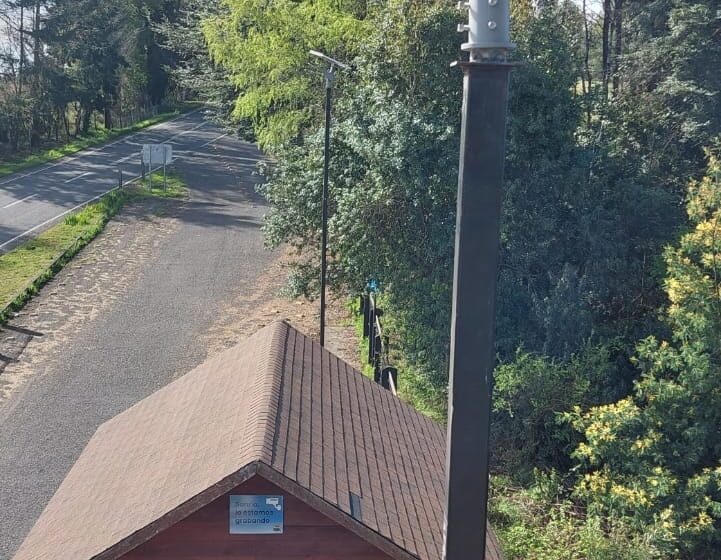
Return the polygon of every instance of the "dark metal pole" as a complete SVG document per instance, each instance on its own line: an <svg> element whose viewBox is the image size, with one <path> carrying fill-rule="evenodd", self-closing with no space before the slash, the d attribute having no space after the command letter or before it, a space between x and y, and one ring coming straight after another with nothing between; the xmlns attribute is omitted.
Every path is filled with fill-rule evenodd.
<svg viewBox="0 0 721 560"><path fill-rule="evenodd" d="M322 220L321 265L320 298L320 343L323 347L325 343L325 322L326 300L327 254L328 220L328 202L329 180L330 149L331 127L331 115L332 93L334 76L333 67L326 72L325 79L326 94L325 105L325 135L324 158L324 167L322 197Z"/></svg>
<svg viewBox="0 0 721 560"><path fill-rule="evenodd" d="M511 64L490 62L461 62L464 75L463 113L458 195L451 339L447 463L447 509L446 513L444 558L448 560L484 560L485 552L489 474L489 435L494 357L494 310L499 248L499 226L505 152L505 137L508 88Z"/></svg>

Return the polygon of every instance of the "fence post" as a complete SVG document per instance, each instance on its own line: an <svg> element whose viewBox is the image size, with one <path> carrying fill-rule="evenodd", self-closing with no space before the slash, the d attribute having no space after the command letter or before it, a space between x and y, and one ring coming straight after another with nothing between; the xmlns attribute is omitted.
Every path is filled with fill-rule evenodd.
<svg viewBox="0 0 721 560"><path fill-rule="evenodd" d="M381 374L381 385L386 389L391 390L391 380L392 382L392 386L397 390L398 373L397 368L387 366L382 369Z"/></svg>
<svg viewBox="0 0 721 560"><path fill-rule="evenodd" d="M368 295L361 295L361 311L363 314L363 337L366 338L369 336L369 323L370 303Z"/></svg>
<svg viewBox="0 0 721 560"><path fill-rule="evenodd" d="M368 363L373 365L374 353L374 348L375 338L374 334L375 326L375 303L372 294L369 298L369 306L367 326L368 328L368 338L369 342L368 353Z"/></svg>

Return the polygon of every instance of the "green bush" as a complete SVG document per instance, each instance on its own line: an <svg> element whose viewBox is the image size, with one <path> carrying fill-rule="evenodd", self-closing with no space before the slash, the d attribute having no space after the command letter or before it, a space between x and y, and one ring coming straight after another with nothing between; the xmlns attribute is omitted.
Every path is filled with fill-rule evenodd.
<svg viewBox="0 0 721 560"><path fill-rule="evenodd" d="M579 440L578 434L566 423L558 422L559 414L570 411L579 404L586 407L604 402L613 396L616 375L608 346L588 346L583 352L566 362L544 356L519 351L513 361L499 365L495 371L495 380L492 430L495 468L507 473L513 473L514 480L527 482L534 468L567 470L571 465L569 455Z"/></svg>
<svg viewBox="0 0 721 560"><path fill-rule="evenodd" d="M516 486L507 477L492 477L490 503L490 520L499 538L506 560L646 560L661 559L660 554L651 544L618 521L591 515L564 497L564 488L559 476L554 473L544 475L537 471L534 475L534 482L527 489Z"/></svg>

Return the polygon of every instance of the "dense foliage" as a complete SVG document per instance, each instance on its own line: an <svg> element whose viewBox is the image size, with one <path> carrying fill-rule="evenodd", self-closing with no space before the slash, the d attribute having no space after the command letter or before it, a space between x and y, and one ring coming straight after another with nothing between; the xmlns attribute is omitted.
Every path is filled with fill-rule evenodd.
<svg viewBox="0 0 721 560"><path fill-rule="evenodd" d="M678 246L667 249L665 255L668 271L665 286L669 301L667 318L672 334L669 341L650 336L639 344L636 360L642 373L631 394L615 402L583 411L578 407L568 415L576 428L582 431L585 439L574 452L586 472L579 481L576 490L595 510L614 517L628 518L635 527L653 533L654 541L670 554L679 552L689 558L712 558L721 548L721 532L717 529L721 515L721 335L721 167L716 155L710 155L708 174L700 181L690 183L688 211L693 228L682 237Z"/></svg>
<svg viewBox="0 0 721 560"><path fill-rule="evenodd" d="M333 53L342 59L360 50L360 41L365 35L363 20L367 7L364 0L317 0L312 2L251 0L224 0L222 10L204 21L203 28L213 61L223 66L239 93L235 106L235 117L252 119L259 144L267 149L294 138L309 121L313 112L315 94L319 80L317 72L309 71L308 50L314 48Z"/></svg>
<svg viewBox="0 0 721 560"><path fill-rule="evenodd" d="M220 0L184 0L179 7L173 19L167 18L153 25L153 29L158 35L161 45L173 54L173 64L164 68L175 85L189 95L203 100L213 105L222 119L226 119L232 111L237 92L226 72L220 69L211 59L201 26L203 22L223 12ZM244 132L248 132L247 122L242 122Z"/></svg>

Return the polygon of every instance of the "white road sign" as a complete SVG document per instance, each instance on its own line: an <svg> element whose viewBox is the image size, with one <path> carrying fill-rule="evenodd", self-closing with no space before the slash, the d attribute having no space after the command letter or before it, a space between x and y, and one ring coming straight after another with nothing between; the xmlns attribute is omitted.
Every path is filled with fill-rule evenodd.
<svg viewBox="0 0 721 560"><path fill-rule="evenodd" d="M142 150L143 161L148 164L167 165L171 164L173 160L173 150L171 144L144 144Z"/></svg>

